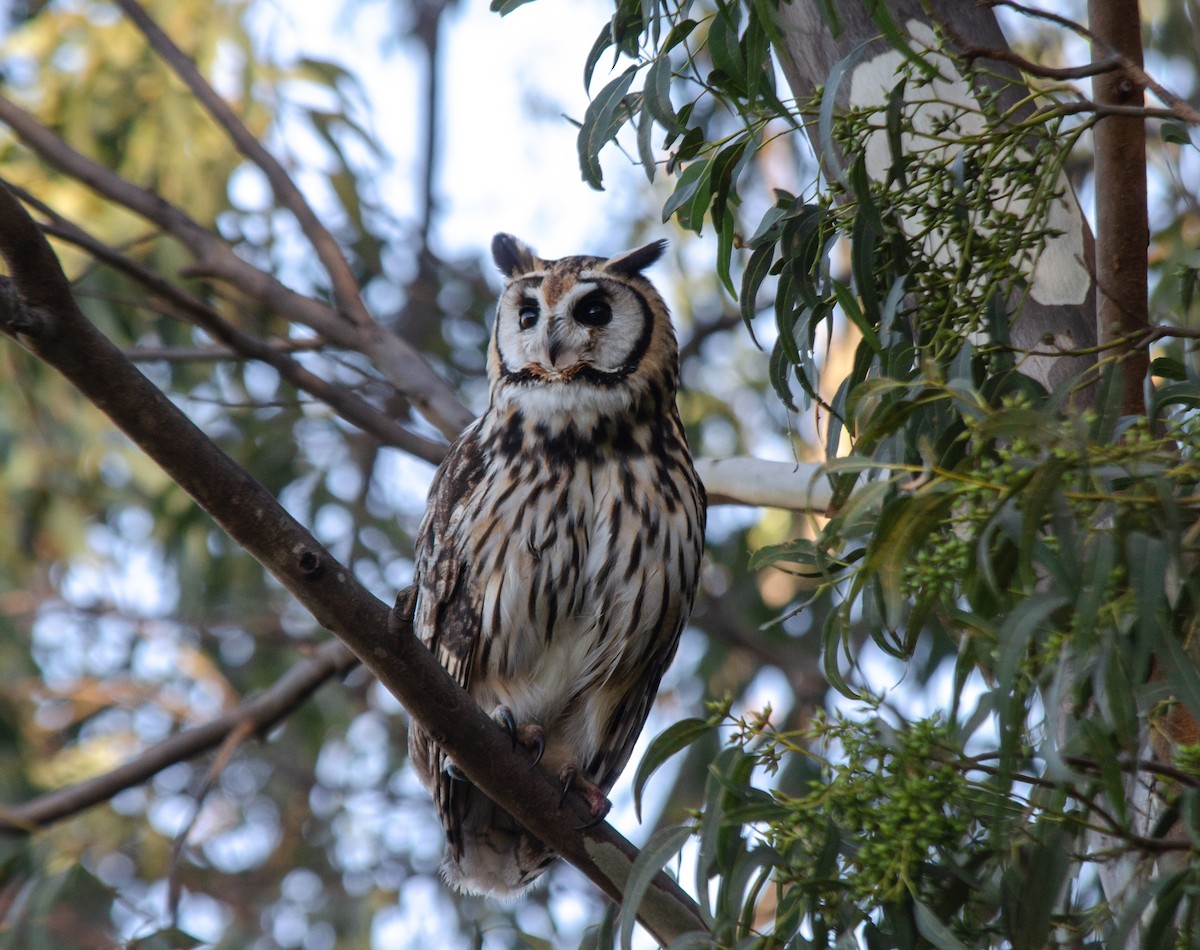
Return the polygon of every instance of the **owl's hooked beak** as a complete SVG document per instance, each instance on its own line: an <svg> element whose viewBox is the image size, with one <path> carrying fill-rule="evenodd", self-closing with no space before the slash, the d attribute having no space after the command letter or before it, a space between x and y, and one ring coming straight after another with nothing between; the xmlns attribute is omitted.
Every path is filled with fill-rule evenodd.
<svg viewBox="0 0 1200 950"><path fill-rule="evenodd" d="M546 321L542 336L538 342L538 359L530 365L530 369L549 381L565 381L573 377L586 364L574 359L566 365L560 365L560 361L573 347L573 341L568 338L569 330L563 319L557 316L553 316Z"/></svg>

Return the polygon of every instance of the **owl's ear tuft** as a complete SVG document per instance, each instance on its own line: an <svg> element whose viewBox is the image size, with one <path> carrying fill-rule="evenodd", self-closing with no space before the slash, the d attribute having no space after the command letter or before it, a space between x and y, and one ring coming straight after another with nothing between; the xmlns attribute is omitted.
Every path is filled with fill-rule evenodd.
<svg viewBox="0 0 1200 950"><path fill-rule="evenodd" d="M537 258L530 248L512 235L505 233L497 233L492 242L492 254L497 267L506 278L512 278L536 269Z"/></svg>
<svg viewBox="0 0 1200 950"><path fill-rule="evenodd" d="M655 263L666 250L668 243L665 239L660 239L644 246L609 259L604 266L605 270L630 276L641 273L644 269Z"/></svg>

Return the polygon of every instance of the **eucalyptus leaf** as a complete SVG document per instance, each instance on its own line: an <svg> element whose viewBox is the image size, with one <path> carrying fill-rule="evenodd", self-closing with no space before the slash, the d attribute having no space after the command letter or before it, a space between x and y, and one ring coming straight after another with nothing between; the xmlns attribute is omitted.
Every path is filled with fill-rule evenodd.
<svg viewBox="0 0 1200 950"><path fill-rule="evenodd" d="M650 744L638 765L632 784L635 808L638 820L641 821L641 811L642 795L647 781L666 761L678 752L712 732L714 727L709 721L697 718L688 718L674 724L657 736Z"/></svg>

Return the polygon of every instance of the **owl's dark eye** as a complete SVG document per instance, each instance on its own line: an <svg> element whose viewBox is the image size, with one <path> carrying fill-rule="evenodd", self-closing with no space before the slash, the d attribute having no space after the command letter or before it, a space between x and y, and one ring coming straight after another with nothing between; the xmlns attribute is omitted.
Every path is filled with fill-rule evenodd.
<svg viewBox="0 0 1200 950"><path fill-rule="evenodd" d="M521 330L528 330L537 324L539 318L540 312L539 308L536 303L530 300L524 300L521 305L518 312L519 326Z"/></svg>
<svg viewBox="0 0 1200 950"><path fill-rule="evenodd" d="M586 296L574 308L573 316L578 323L591 327L601 327L610 323L613 317L611 306L602 293L594 293Z"/></svg>

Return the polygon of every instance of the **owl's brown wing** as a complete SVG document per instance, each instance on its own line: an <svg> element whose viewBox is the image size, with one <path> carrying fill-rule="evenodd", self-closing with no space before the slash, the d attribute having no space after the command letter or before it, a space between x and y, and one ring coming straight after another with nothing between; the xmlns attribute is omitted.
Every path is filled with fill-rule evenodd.
<svg viewBox="0 0 1200 950"><path fill-rule="evenodd" d="M685 618L677 607L670 611L658 631L658 645L637 668L629 671L622 680L625 697L613 710L608 719L604 744L589 762L584 763L585 771L602 790L607 795L627 764L657 696L659 684L676 651ZM688 604L692 600L688 592Z"/></svg>
<svg viewBox="0 0 1200 950"><path fill-rule="evenodd" d="M481 598L461 534L464 510L484 476L486 459L477 435L477 426L472 426L457 440L434 476L425 517L417 536L415 568L418 597L415 618L416 631L424 643L460 685L469 690L473 664L481 636ZM454 780L445 772L446 756L426 732L414 723L410 735L410 757L420 779L433 795L453 854L462 848L456 832L465 783Z"/></svg>

